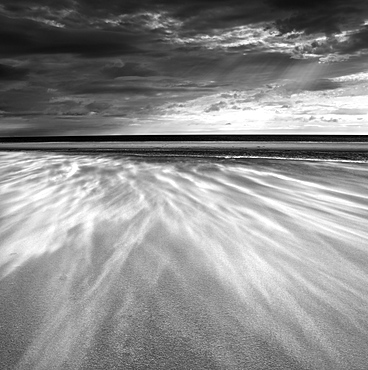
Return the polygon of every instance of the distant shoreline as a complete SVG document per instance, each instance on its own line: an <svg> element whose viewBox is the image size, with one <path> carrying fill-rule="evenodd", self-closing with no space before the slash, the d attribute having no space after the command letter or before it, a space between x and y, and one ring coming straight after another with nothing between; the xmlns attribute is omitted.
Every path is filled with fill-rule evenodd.
<svg viewBox="0 0 368 370"><path fill-rule="evenodd" d="M360 162L368 163L368 142L264 142L250 141L248 142L130 142L89 143L91 142L71 143L0 143L0 151L47 152L60 153L69 155L119 155L135 157L171 159L190 158L234 159L251 158L276 159L305 160L336 160Z"/></svg>
<svg viewBox="0 0 368 370"><path fill-rule="evenodd" d="M199 135L187 134L189 135L116 135L82 136L50 136L10 137L0 137L0 143L83 143L81 142L89 143L124 142L128 143L131 142L250 142L248 141L261 142L368 142L368 135L294 135L296 134L285 135L273 134L265 135L256 134L244 135L203 134Z"/></svg>
<svg viewBox="0 0 368 370"><path fill-rule="evenodd" d="M351 151L368 152L368 141L282 141L158 141L106 142L63 142L0 142L0 150L42 150L65 151L102 151L109 152L113 151L120 152L153 152L188 151L210 152L213 151L231 151L239 153L246 151L252 152L281 151L327 151L332 152L337 151Z"/></svg>
<svg viewBox="0 0 368 370"><path fill-rule="evenodd" d="M133 136L94 136L84 137L80 136L68 137L64 136L56 137L0 138L0 151L48 151L75 154L120 154L128 156L161 157L173 158L183 157L256 158L292 158L307 159L368 161L368 135L135 135Z"/></svg>

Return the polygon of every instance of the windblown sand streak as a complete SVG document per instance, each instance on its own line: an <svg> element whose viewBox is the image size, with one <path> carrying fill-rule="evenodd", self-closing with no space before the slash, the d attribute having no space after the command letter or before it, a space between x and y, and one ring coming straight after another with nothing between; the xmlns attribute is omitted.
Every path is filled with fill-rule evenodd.
<svg viewBox="0 0 368 370"><path fill-rule="evenodd" d="M5 152L0 154L0 321L1 361L9 369L293 369L366 369L368 362L368 165L353 163L256 160L162 159L132 158L115 155L75 155L29 152Z"/></svg>

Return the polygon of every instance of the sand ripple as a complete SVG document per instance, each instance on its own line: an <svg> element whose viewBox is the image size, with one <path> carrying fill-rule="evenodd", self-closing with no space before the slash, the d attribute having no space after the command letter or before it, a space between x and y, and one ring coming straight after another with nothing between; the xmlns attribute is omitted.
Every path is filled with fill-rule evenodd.
<svg viewBox="0 0 368 370"><path fill-rule="evenodd" d="M5 153L0 154L0 355L8 369L286 369L366 369L368 362L368 164L263 160L239 161L129 158L116 155L75 155L28 152Z"/></svg>

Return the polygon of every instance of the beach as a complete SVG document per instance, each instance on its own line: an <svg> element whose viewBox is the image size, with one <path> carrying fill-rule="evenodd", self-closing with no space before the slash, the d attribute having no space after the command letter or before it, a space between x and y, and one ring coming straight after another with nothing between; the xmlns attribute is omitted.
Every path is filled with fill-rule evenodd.
<svg viewBox="0 0 368 370"><path fill-rule="evenodd" d="M132 155L116 152L77 153L61 151L79 144L70 143L53 149L0 151L0 357L5 369L305 369L364 370L368 361L368 234L366 226L368 211L367 163L333 161L218 157L205 154L193 157L145 156L139 151ZM36 149L37 143L27 143L27 149ZM249 144L252 149L264 145L258 142ZM97 148L89 142L85 149ZM106 149L105 144L96 144L98 148Z"/></svg>
<svg viewBox="0 0 368 370"><path fill-rule="evenodd" d="M121 142L117 141L101 142L94 141L90 142L86 141L72 142L63 141L59 140L58 142L0 142L0 150L16 149L17 150L53 150L58 149L63 150L70 149L93 150L105 149L116 150L140 150L163 149L199 149L203 150L212 149L222 149L267 150L294 150L317 151L368 151L368 141L349 141L345 142L339 141L322 142L314 141L264 141L260 140L234 141L229 140L223 141L206 140L202 141L174 141L158 140L136 141L129 141Z"/></svg>

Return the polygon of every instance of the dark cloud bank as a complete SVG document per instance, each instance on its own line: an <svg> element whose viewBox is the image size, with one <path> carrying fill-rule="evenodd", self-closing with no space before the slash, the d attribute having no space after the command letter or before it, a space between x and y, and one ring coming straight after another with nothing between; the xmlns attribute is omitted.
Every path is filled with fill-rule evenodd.
<svg viewBox="0 0 368 370"><path fill-rule="evenodd" d="M293 64L318 63L318 59L330 61L347 61L346 68L356 73L365 71L368 51L368 3L364 0L321 0L303 1L281 0L249 1L195 0L184 1L169 0L123 1L113 0L97 1L78 0L44 1L4 0L0 6L0 79L3 83L0 92L0 110L4 115L47 114L54 112L55 100L71 96L72 102L78 97L81 114L90 114L93 106L106 106L116 108L120 96L125 99L131 95L131 105L137 113L154 100L154 104L162 103L159 99L172 99L176 102L184 97L188 99L188 91L205 95L222 89L247 88L269 83L283 75ZM311 91L336 88L336 84L321 76L304 84ZM108 103L105 97L106 93L114 95ZM20 99L28 99L33 104L23 104ZM60 105L60 114L69 113Z"/></svg>

